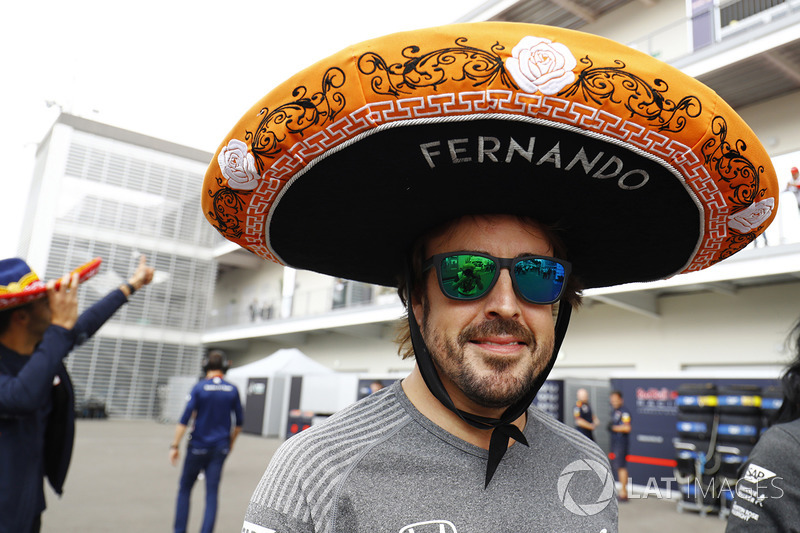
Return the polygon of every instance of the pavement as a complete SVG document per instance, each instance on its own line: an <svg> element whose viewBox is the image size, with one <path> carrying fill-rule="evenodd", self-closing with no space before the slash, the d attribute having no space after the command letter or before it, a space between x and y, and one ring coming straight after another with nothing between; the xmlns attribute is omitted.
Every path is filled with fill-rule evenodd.
<svg viewBox="0 0 800 533"><path fill-rule="evenodd" d="M172 530L174 507L181 464L174 468L168 461L169 445L174 433L174 425L148 421L78 420L76 446L63 497L59 498L47 487L48 510L43 514L42 533L87 533L168 532ZM250 497L272 455L282 441L243 433L224 466L216 533L240 533L244 514ZM641 495L620 506L619 533L651 533L671 531L713 533L724 532L726 523L715 514L702 515L693 511L680 511L676 501ZM204 486L199 481L192 495L189 530L198 531L202 521Z"/></svg>

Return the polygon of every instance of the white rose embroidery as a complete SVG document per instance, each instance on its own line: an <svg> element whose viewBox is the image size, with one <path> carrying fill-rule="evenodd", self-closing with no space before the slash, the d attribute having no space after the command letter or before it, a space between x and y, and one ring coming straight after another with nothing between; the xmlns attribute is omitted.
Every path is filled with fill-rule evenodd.
<svg viewBox="0 0 800 533"><path fill-rule="evenodd" d="M253 190L258 184L259 175L256 169L253 155L248 152L247 145L243 142L237 139L231 139L225 148L222 149L218 157L218 163L224 177L228 180L228 184L231 188L241 190Z"/></svg>
<svg viewBox="0 0 800 533"><path fill-rule="evenodd" d="M775 199L771 197L752 204L746 209L728 217L728 223L729 227L739 232L744 233L757 229L761 224L769 218L774 209L775 203Z"/></svg>
<svg viewBox="0 0 800 533"><path fill-rule="evenodd" d="M506 66L512 77L523 91L531 93L540 92L546 95L552 95L557 93L575 80L573 69L577 66L577 62L568 47L561 43L555 43L547 39L530 36L525 36L512 50L512 57L506 59Z"/></svg>

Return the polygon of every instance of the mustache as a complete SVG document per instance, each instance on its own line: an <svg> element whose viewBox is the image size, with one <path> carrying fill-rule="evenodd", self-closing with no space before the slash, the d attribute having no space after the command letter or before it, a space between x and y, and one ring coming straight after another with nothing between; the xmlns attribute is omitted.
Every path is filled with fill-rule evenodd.
<svg viewBox="0 0 800 533"><path fill-rule="evenodd" d="M457 337L457 341L460 346L464 346L472 340L477 337L508 335L515 337L526 344L529 348L533 348L536 344L536 339L534 334L518 322L507 318L497 318L492 320L487 320L478 324L468 326L461 331Z"/></svg>

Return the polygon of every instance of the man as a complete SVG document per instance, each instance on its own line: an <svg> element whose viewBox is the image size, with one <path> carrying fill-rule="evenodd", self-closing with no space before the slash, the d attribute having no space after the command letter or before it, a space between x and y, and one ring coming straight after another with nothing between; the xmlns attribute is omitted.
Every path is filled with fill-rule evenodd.
<svg viewBox="0 0 800 533"><path fill-rule="evenodd" d="M0 394L0 533L26 533L39 531L45 504L43 480L46 476L56 493L61 494L72 452L74 429L74 396L71 382L62 361L72 350L94 334L135 292L152 281L154 270L142 255L134 273L127 282L78 315L78 284L96 272L100 264L99 259L89 263L70 275L44 284L23 260L16 258L0 260Z"/></svg>
<svg viewBox="0 0 800 533"><path fill-rule="evenodd" d="M225 137L204 181L203 212L225 237L268 260L345 279L396 287L407 309L406 325L399 337L401 355L416 359L410 375L288 440L273 457L249 504L242 533L330 532L461 533L476 531L617 531L617 505L609 462L597 445L530 405L556 361L580 289L659 279L711 265L753 241L773 217L778 187L767 153L737 115L698 82L648 56L598 37L542 26L490 22L454 25L392 35L350 47L297 74L258 102ZM483 286L466 293L453 286L478 262Z"/></svg>
<svg viewBox="0 0 800 533"><path fill-rule="evenodd" d="M762 434L739 473L740 478L734 486L734 499L727 521L726 533L764 533L797 531L800 520L800 485L796 481L800 476L800 465L797 460L800 449L800 321L797 321L788 336L786 345L791 351L792 358L786 367L781 378L783 393L782 403L774 424Z"/></svg>
<svg viewBox="0 0 800 533"><path fill-rule="evenodd" d="M587 389L581 388L576 393L576 404L573 410L573 415L576 429L582 434L591 440L594 440L593 432L599 422L597 417L593 412L589 400L589 395Z"/></svg>
<svg viewBox="0 0 800 533"><path fill-rule="evenodd" d="M610 437L610 446L613 457L611 461L612 467L621 486L618 495L619 500L624 502L628 501L628 497L627 486L628 482L627 459L629 448L629 435L631 431L631 418L630 413L624 410L624 402L622 392L618 390L614 390L609 397L610 403L613 409L609 423Z"/></svg>
<svg viewBox="0 0 800 533"><path fill-rule="evenodd" d="M792 167L790 170L791 179L787 182L786 186L786 190L792 192L795 196L796 201L799 209L800 209L800 170L796 167Z"/></svg>
<svg viewBox="0 0 800 533"><path fill-rule="evenodd" d="M218 501L218 494L223 464L242 428L243 415L238 388L223 379L228 363L225 354L218 350L212 350L204 362L205 378L193 387L183 414L177 426L169 454L170 461L175 467L179 457L179 445L185 433L190 419L194 418L194 426L190 437L179 485L174 526L175 533L186 533L191 491L200 473L204 471L206 483L206 503L201 533L210 533L214 530ZM236 420L232 431L231 424L232 417Z"/></svg>

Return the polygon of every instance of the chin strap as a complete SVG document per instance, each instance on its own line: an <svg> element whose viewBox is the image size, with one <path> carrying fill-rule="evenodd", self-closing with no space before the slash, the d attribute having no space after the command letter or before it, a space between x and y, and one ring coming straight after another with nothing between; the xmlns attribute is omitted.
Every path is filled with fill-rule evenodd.
<svg viewBox="0 0 800 533"><path fill-rule="evenodd" d="M560 304L556 321L553 352L546 367L537 378L529 392L520 400L507 408L499 419L485 417L462 411L455 406L441 381L429 351L424 341L415 317L411 301L410 276L406 274L409 291L407 297L408 321L416 360L423 378L429 390L443 405L456 414L466 423L478 429L492 431L490 439L489 454L485 479L485 488L488 486L501 460L508 448L509 438L528 446L528 442L521 430L513 424L528 408L552 369L567 329L572 307L564 301Z"/></svg>

